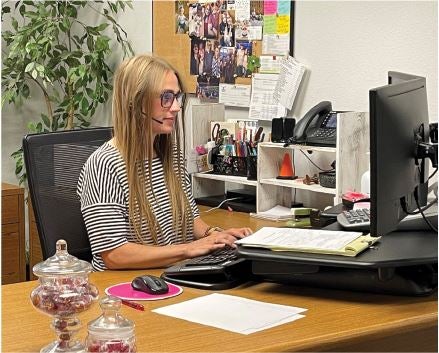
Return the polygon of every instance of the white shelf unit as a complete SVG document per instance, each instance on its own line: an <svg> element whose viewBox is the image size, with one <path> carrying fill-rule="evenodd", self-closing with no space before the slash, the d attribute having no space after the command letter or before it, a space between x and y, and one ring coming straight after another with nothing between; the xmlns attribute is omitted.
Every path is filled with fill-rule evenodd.
<svg viewBox="0 0 439 353"><path fill-rule="evenodd" d="M258 185L256 180L249 180L245 177L237 176L232 176L215 174L203 173L192 173L192 179L193 193L195 198L199 197L203 197L222 194L229 190L237 188L254 188Z"/></svg>
<svg viewBox="0 0 439 353"><path fill-rule="evenodd" d="M370 167L367 154L369 150L369 135L368 114L350 112L339 114L337 122L337 147L322 147L298 145L290 145L284 148L282 143L273 143L269 142L258 144L257 181L249 180L245 177L221 175L204 173L193 173L192 178L194 198L223 194L228 190L240 188L256 188L257 212L265 211L276 205L290 206L292 201L292 191L295 189L322 194L333 195L333 205L340 203L342 194L348 190L359 191L362 174ZM316 184L309 185L303 184L302 180L286 180L276 179L279 172L279 166L282 161L285 152L292 153L300 150L317 154L325 154L336 161L336 188L326 188ZM299 153L295 153L295 159L306 159Z"/></svg>
<svg viewBox="0 0 439 353"><path fill-rule="evenodd" d="M290 207L292 200L292 189L298 189L318 193L334 195L333 204L340 203L342 194L348 190L359 191L360 187L361 176L368 168L367 152L369 148L369 134L368 117L366 113L339 113L337 120L337 147L322 147L299 145L290 145L285 148L283 143L263 143L258 146L257 212L265 211L277 205ZM300 150L316 154L327 154L332 155L336 161L336 188L327 188L317 184L305 185L303 179L289 180L276 179L279 173L279 166L283 159L285 153L289 153L292 160L292 153ZM295 153L295 159L304 158L300 153ZM306 173L295 173L299 176L304 177Z"/></svg>

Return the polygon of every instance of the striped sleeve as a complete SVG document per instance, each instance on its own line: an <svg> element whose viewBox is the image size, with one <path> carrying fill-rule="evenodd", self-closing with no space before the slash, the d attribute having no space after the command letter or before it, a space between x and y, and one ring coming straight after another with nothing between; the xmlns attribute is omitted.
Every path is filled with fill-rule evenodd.
<svg viewBox="0 0 439 353"><path fill-rule="evenodd" d="M81 205L81 209L91 245L93 255L118 247L128 242L127 236L130 230L130 226L126 204L126 196L124 192L124 188L116 173L117 161L113 158L108 158L98 150L97 153L93 154L86 163L81 173L78 185L78 193L80 197Z"/></svg>

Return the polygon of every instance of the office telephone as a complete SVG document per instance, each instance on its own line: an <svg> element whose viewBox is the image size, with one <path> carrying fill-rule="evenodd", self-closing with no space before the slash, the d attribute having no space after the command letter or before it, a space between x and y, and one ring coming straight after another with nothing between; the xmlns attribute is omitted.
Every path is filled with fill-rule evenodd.
<svg viewBox="0 0 439 353"><path fill-rule="evenodd" d="M303 144L319 146L336 146L336 140L337 112L332 111L332 104L328 101L322 101L307 112L304 117L297 122L294 131L292 142L298 144Z"/></svg>

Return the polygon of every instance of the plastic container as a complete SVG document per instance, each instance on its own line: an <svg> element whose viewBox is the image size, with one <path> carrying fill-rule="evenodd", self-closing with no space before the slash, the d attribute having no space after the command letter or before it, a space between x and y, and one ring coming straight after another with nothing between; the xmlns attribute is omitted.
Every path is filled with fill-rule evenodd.
<svg viewBox="0 0 439 353"><path fill-rule="evenodd" d="M119 298L112 296L106 296L101 299L100 306L103 314L95 320L88 323L88 333L85 344L86 346L86 352L94 352L131 353L136 352L136 343L134 330L135 324L131 321L118 314L121 306L121 301Z"/></svg>
<svg viewBox="0 0 439 353"><path fill-rule="evenodd" d="M81 323L76 316L83 311L88 310L98 297L98 290L93 284L89 283L88 277L93 267L87 262L76 258L68 253L67 248L67 244L65 240L59 239L56 244L56 251L55 255L42 262L36 264L33 268L33 273L38 277L39 285L31 292L30 297L33 306L40 311L48 315L53 317L52 326L59 338L47 346L41 349L41 352L76 352L84 350L83 344L78 341L71 339L81 327Z"/></svg>

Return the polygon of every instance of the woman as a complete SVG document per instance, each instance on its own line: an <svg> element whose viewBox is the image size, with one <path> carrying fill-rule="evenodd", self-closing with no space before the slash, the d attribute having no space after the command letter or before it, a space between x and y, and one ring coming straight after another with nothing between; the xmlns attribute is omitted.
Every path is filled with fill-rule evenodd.
<svg viewBox="0 0 439 353"><path fill-rule="evenodd" d="M181 260L203 255L226 246L235 246L234 241L251 233L249 228L232 228L225 231L208 225L201 219L191 192L189 178L184 166L184 156L180 146L182 119L180 112L183 102L183 88L179 75L167 62L155 56L139 55L125 61L115 73L112 110L115 136L95 151L86 162L79 178L78 187L82 211L89 237L93 255L92 263L95 270L115 269L156 268L166 266Z"/></svg>
<svg viewBox="0 0 439 353"><path fill-rule="evenodd" d="M198 43L194 41L193 40L192 45L193 46L190 64L190 74L193 75L198 75L199 73L199 50Z"/></svg>

